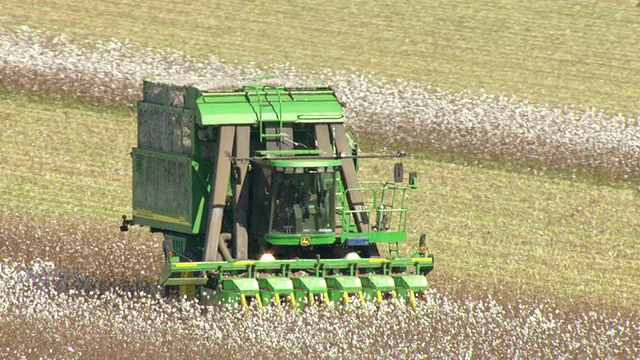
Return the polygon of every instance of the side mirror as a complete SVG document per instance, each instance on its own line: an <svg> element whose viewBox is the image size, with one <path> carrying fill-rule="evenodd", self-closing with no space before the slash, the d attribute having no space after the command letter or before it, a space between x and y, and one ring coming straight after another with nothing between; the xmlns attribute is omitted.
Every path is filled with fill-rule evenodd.
<svg viewBox="0 0 640 360"><path fill-rule="evenodd" d="M417 183L418 177L417 172L410 172L409 177L409 185L413 188L417 188Z"/></svg>
<svg viewBox="0 0 640 360"><path fill-rule="evenodd" d="M420 237L419 240L419 247L423 247L426 246L426 239L427 235L423 233Z"/></svg>
<svg viewBox="0 0 640 360"><path fill-rule="evenodd" d="M403 168L403 163L396 163L394 166L394 181L397 183L399 183L403 182L403 173L404 175Z"/></svg>

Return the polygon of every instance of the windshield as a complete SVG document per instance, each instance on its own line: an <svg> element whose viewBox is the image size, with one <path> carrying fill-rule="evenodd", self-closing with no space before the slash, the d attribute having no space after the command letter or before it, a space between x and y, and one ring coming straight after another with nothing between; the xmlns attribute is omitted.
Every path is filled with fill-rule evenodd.
<svg viewBox="0 0 640 360"><path fill-rule="evenodd" d="M326 233L333 232L335 219L335 207L334 203L335 185L335 173L314 173L306 171L292 174L280 172L275 172L274 177L272 195L271 221L270 232L275 233L299 234L310 233Z"/></svg>

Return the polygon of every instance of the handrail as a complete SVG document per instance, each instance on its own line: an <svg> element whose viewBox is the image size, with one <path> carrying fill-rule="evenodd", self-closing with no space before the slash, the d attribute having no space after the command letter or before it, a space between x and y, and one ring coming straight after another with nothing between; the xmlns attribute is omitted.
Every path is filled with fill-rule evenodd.
<svg viewBox="0 0 640 360"><path fill-rule="evenodd" d="M346 189L340 194L341 207L335 207L339 213L345 232L349 232L349 227L345 227L344 224L353 225L351 214L367 214L371 219L371 213L375 211L376 215L375 226L377 230L388 229L394 228L398 231L406 231L408 215L408 209L405 205L406 189L411 187L402 185L399 186L393 183L384 183L382 187L375 189L366 187ZM346 193L350 191L359 191L363 193L371 192L371 202L366 203L364 209L354 210L350 209L346 201ZM390 191L391 200L389 204L385 204L385 199Z"/></svg>
<svg viewBox="0 0 640 360"><path fill-rule="evenodd" d="M257 111L259 127L260 139L261 141L267 138L277 138L282 139L283 135L282 133L283 125L283 105L282 96L279 88L274 86L263 86L260 90L258 86L246 86L244 91L250 90L254 90L258 103L259 110ZM264 91L264 99L273 109L276 117L276 121L278 124L278 133L274 134L266 134L264 131L264 123L263 102L260 93ZM276 109L268 99L269 91L267 90L274 90L278 100L278 108Z"/></svg>

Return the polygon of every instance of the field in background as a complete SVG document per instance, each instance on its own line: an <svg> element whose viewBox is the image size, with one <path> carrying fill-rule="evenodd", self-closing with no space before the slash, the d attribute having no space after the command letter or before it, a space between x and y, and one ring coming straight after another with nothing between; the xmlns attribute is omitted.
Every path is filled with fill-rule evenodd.
<svg viewBox="0 0 640 360"><path fill-rule="evenodd" d="M640 100L638 86L640 82L640 9L635 1L560 0L527 2L510 0L474 1L455 1L441 0L425 2L389 1L382 2L353 0L334 2L302 1L203 1L178 2L165 0L151 1L62 1L3 1L0 25L11 28L27 25L32 28L67 34L77 39L127 39L143 47L176 49L204 59L210 55L241 63L253 62L265 66L288 61L299 68L310 70L322 68L373 71L382 76L410 80L454 91L484 89L488 92L528 98L540 103L584 105L634 115L640 114Z"/></svg>

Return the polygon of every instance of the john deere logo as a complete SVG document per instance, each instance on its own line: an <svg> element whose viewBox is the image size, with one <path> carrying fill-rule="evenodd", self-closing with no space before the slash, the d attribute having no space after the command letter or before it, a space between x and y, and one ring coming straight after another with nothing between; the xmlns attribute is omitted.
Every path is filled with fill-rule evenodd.
<svg viewBox="0 0 640 360"><path fill-rule="evenodd" d="M311 239L308 237L302 237L300 240L300 245L303 246L309 246L311 242Z"/></svg>

